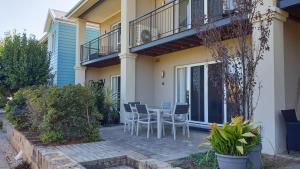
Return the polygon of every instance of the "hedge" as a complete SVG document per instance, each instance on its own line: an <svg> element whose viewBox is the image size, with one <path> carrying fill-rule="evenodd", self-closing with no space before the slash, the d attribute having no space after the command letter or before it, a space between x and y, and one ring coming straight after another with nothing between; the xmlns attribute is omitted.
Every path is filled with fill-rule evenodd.
<svg viewBox="0 0 300 169"><path fill-rule="evenodd" d="M79 85L68 85L61 88L57 87L49 87L41 86L24 89L18 91L10 102L6 105L7 119L19 129L25 129L38 132L42 141L45 143L63 143L76 140L83 141L94 141L100 138L98 129L101 118L101 114L98 112L96 104L96 97L90 88Z"/></svg>

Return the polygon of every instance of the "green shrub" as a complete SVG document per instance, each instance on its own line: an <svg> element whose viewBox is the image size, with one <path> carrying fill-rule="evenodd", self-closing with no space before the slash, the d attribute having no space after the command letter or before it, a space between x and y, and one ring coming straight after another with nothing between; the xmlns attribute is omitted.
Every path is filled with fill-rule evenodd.
<svg viewBox="0 0 300 169"><path fill-rule="evenodd" d="M30 112L27 106L26 102L26 98L23 90L18 90L20 91L16 92L12 100L8 101L8 102L5 108L6 110L6 116L7 120L13 124L18 129L26 129L30 128L31 124L29 119L30 115Z"/></svg>
<svg viewBox="0 0 300 169"><path fill-rule="evenodd" d="M3 128L3 122L4 121L0 120L0 130L4 129Z"/></svg>
<svg viewBox="0 0 300 169"><path fill-rule="evenodd" d="M100 113L97 110L96 104L96 100L95 96L89 88L83 87L79 85L69 85L62 88L53 87L49 89L49 95L47 100L48 108L47 114L45 116L42 124L41 137L42 141L47 143L52 142L63 142L76 139L76 140L91 141L99 140L98 123L101 117Z"/></svg>
<svg viewBox="0 0 300 169"><path fill-rule="evenodd" d="M5 96L0 96L0 108L5 108L6 104L7 104L8 100Z"/></svg>
<svg viewBox="0 0 300 169"><path fill-rule="evenodd" d="M90 88L77 85L69 85L62 88L56 87L36 86L20 90L16 93L11 101L9 101L6 107L7 114L6 115L7 119L19 129L27 129L38 132L42 141L45 143L61 143L74 140L85 141L94 141L100 138L98 129L100 120L102 116L97 110L96 103L96 96Z"/></svg>
<svg viewBox="0 0 300 169"><path fill-rule="evenodd" d="M36 131L41 129L42 122L44 117L47 112L48 108L49 89L45 86L33 86L35 87L27 88L27 89L23 91L24 95L26 98L26 103L28 108L30 112L29 117L30 115L29 121L30 119L31 126L31 130Z"/></svg>
<svg viewBox="0 0 300 169"><path fill-rule="evenodd" d="M218 165L216 156L214 152L210 151L209 151L205 153L200 153L192 154L189 158L191 161L195 163L198 168L203 168L218 169Z"/></svg>

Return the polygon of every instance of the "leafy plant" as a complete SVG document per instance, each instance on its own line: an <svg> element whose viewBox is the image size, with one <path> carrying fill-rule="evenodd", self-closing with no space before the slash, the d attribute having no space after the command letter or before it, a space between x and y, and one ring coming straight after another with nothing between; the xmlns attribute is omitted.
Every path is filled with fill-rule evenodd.
<svg viewBox="0 0 300 169"><path fill-rule="evenodd" d="M3 122L4 121L0 120L0 130L4 129L3 128Z"/></svg>
<svg viewBox="0 0 300 169"><path fill-rule="evenodd" d="M10 100L7 104L5 108L6 110L6 117L10 123L11 122L16 128L21 129L26 129L30 128L31 124L29 118L30 111L29 110L26 103L26 98L23 90L18 90L20 91L16 92L12 100Z"/></svg>
<svg viewBox="0 0 300 169"><path fill-rule="evenodd" d="M21 88L22 88L34 85L41 85L46 84L51 75L49 66L50 62L50 55L47 50L46 46L42 44L33 36L27 36L26 33L20 34L14 32L6 36L0 44L0 85L1 91L6 91L9 96L10 96Z"/></svg>
<svg viewBox="0 0 300 169"><path fill-rule="evenodd" d="M106 89L96 82L92 82L94 83L91 86L91 88L93 92L96 97L96 103L98 111L103 115L102 121L102 125L107 125L117 123L119 123L120 119L120 116L118 108L119 106L118 101L114 100L111 91L108 89Z"/></svg>
<svg viewBox="0 0 300 169"><path fill-rule="evenodd" d="M42 141L47 143L54 142L63 142L76 139L74 140L94 141L99 139L98 124L101 118L101 114L97 110L95 102L96 98L90 89L79 85L69 85L62 88L53 87L49 89L49 95L47 100L48 108L47 112L45 116L42 124L41 137Z"/></svg>
<svg viewBox="0 0 300 169"><path fill-rule="evenodd" d="M5 108L6 103L7 105L8 100L5 96L0 96L0 108Z"/></svg>
<svg viewBox="0 0 300 169"><path fill-rule="evenodd" d="M193 154L188 158L196 164L198 168L203 168L218 169L218 165L216 156L214 152L213 151L209 151L205 153L199 153Z"/></svg>
<svg viewBox="0 0 300 169"><path fill-rule="evenodd" d="M250 121L244 121L242 116L237 116L239 117L232 118L232 119L231 123L225 123L222 128L216 125L218 124L214 124L210 125L211 129L210 135L208 139L213 149L219 154L238 156L242 156L246 155L249 150L260 143L260 131L258 127L253 127L254 124Z"/></svg>

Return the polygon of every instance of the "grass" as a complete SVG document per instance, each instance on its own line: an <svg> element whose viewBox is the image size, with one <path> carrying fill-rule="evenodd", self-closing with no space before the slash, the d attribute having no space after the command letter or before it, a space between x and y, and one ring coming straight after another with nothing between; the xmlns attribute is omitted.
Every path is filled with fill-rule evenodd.
<svg viewBox="0 0 300 169"><path fill-rule="evenodd" d="M218 169L218 167L216 157L213 152L209 152L207 153L201 153L193 154L186 158L172 162L173 167L179 167L183 169ZM285 167L289 165L297 163L296 161L275 156L263 155L262 159L263 161L263 169L278 169L282 167Z"/></svg>

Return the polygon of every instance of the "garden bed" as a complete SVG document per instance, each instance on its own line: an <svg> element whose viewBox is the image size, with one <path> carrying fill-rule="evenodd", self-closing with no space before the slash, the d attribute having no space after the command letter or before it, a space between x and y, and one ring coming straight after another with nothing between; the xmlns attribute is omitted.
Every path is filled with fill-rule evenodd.
<svg viewBox="0 0 300 169"><path fill-rule="evenodd" d="M210 155L206 157L206 153L197 153L199 154L194 154L186 158L179 160L177 160L170 163L175 167L179 167L183 169L200 169L198 168L205 169L218 169L217 164L217 162L215 156ZM263 155L263 168L266 169L278 169L289 166L289 165L300 164L300 162L294 160L283 158L277 156Z"/></svg>

